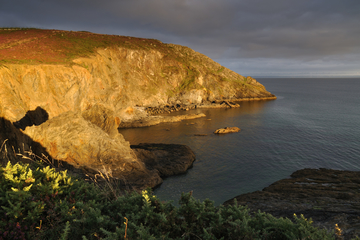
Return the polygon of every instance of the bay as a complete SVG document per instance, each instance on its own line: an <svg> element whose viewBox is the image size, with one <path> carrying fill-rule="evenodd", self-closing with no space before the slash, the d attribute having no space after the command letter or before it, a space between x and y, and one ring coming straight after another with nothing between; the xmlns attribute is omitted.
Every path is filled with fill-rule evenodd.
<svg viewBox="0 0 360 240"><path fill-rule="evenodd" d="M193 191L193 196L201 200L208 198L214 201L217 205L240 194L259 190L278 180L289 177L292 172L305 168L327 168L360 171L360 79L308 79L269 79L257 79L269 91L277 96L277 100L265 101L241 102L241 108L231 109L198 109L187 113L205 113L207 117L193 120L188 120L176 123L166 123L145 128L123 129L119 131L131 144L148 143L174 143L188 145L195 153L197 158L192 168L185 174L166 178L163 184L156 188L154 192L161 200L173 200L176 204L182 192ZM235 126L241 128L241 132L223 135L216 135L212 132L218 128ZM194 134L207 134L207 136L194 136ZM181 112L172 114L185 114Z"/></svg>

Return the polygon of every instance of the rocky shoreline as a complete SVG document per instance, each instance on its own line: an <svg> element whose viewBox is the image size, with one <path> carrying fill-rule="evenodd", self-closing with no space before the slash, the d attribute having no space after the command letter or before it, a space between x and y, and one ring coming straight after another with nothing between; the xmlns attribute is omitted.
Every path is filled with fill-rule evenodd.
<svg viewBox="0 0 360 240"><path fill-rule="evenodd" d="M247 98L229 99L217 100L210 102L205 102L201 104L182 104L168 105L153 107L146 107L145 110L149 115L155 115L159 114L175 112L180 111L186 111L195 109L216 108L233 108L240 107L239 102L246 101L253 101L270 100L274 100L278 97L274 96L272 97Z"/></svg>
<svg viewBox="0 0 360 240"><path fill-rule="evenodd" d="M210 102L206 102L199 104L185 104L165 105L153 107L139 107L132 117L133 118L122 120L118 127L118 129L128 128L145 127L156 125L161 123L170 122L178 122L183 120L199 118L206 117L204 113L196 114L185 114L174 116L166 116L160 114L168 114L174 112L187 111L196 109L219 108L239 108L240 106L239 102L245 101L273 100L277 98L275 97L252 98L230 99L218 100Z"/></svg>
<svg viewBox="0 0 360 240"><path fill-rule="evenodd" d="M129 128L146 127L156 125L161 123L170 122L177 122L188 119L194 119L204 117L206 117L206 115L202 113L198 114L191 114L175 116L149 116L141 118L136 120L130 121L124 121L120 123L118 129Z"/></svg>
<svg viewBox="0 0 360 240"><path fill-rule="evenodd" d="M335 223L341 230L341 235L336 238L347 240L360 236L360 172L335 170L329 169L303 169L295 172L289 178L278 181L260 191L240 195L225 202L224 205L234 204L235 198L239 205L244 205L248 206L251 212L260 211L269 213L276 217L286 217L292 220L294 213L298 215L303 214L307 219L312 218L315 226L329 230L333 230L339 232L336 228Z"/></svg>
<svg viewBox="0 0 360 240"><path fill-rule="evenodd" d="M236 101L223 100L225 101L216 101L200 104L187 104L189 105L181 104L169 105L153 107L146 107L145 110L149 115L156 115L160 114L176 112L181 111L187 111L196 109L211 108L227 108L240 107L240 105L236 103L234 102Z"/></svg>

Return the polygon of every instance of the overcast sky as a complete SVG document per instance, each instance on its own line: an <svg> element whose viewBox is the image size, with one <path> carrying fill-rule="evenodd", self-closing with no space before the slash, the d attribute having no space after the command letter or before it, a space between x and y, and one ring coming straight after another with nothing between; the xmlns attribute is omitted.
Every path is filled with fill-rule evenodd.
<svg viewBox="0 0 360 240"><path fill-rule="evenodd" d="M204 54L241 75L259 77L299 76L306 77L327 77L360 76L360 0L0 0L0 27L30 27L79 31L84 30L98 33L122 35L157 39L163 42L184 45Z"/></svg>

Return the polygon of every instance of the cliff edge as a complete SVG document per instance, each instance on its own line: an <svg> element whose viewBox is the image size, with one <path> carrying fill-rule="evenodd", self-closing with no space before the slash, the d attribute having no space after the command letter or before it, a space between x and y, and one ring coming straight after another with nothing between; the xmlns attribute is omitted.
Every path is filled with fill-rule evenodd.
<svg viewBox="0 0 360 240"><path fill-rule="evenodd" d="M117 177L129 176L135 172L145 175L151 175L145 164L139 160L131 149L129 143L118 133L117 128L121 122L135 121L148 115L144 108L179 104L183 105L198 104L225 99L275 99L274 95L266 91L265 87L250 77L244 77L220 65L204 55L184 46L163 43L157 40L79 32L31 29L0 29L0 117L14 125L18 130L43 146L52 158L66 162L78 167L89 167L99 171L112 168ZM31 143L23 141L19 134L10 134L3 123L1 127L1 144L9 138L7 149L26 151L30 150ZM153 186L159 183L160 179L153 179L149 186Z"/></svg>

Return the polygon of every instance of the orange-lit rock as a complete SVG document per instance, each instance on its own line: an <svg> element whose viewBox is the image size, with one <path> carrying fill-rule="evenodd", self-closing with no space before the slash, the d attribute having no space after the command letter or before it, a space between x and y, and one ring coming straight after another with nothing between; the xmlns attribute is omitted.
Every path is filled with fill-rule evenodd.
<svg viewBox="0 0 360 240"><path fill-rule="evenodd" d="M160 177L146 168L143 162L136 157L128 142L117 131L117 126L143 126L143 120L154 123L164 121L164 119L149 119L145 108L180 104L184 105L195 104L224 99L259 98L275 97L259 83L250 77L246 78L224 67L205 56L189 48L172 44L165 44L153 39L145 39L117 36L109 36L90 33L29 29L26 35L19 30L2 32L0 42L0 117L3 121L0 131L1 141L7 140L5 147L27 152L32 145L32 140L41 144L38 153L45 152L55 159L68 162L77 167L103 171L125 179L137 186L154 186L162 181ZM83 47L82 42L85 38L97 46L90 50ZM184 118L177 117L169 120L178 121ZM76 38L80 41L67 41Z"/></svg>
<svg viewBox="0 0 360 240"><path fill-rule="evenodd" d="M237 127L224 127L226 128L222 128L215 130L215 132L213 133L218 134L223 134L230 133L239 132L241 129Z"/></svg>

